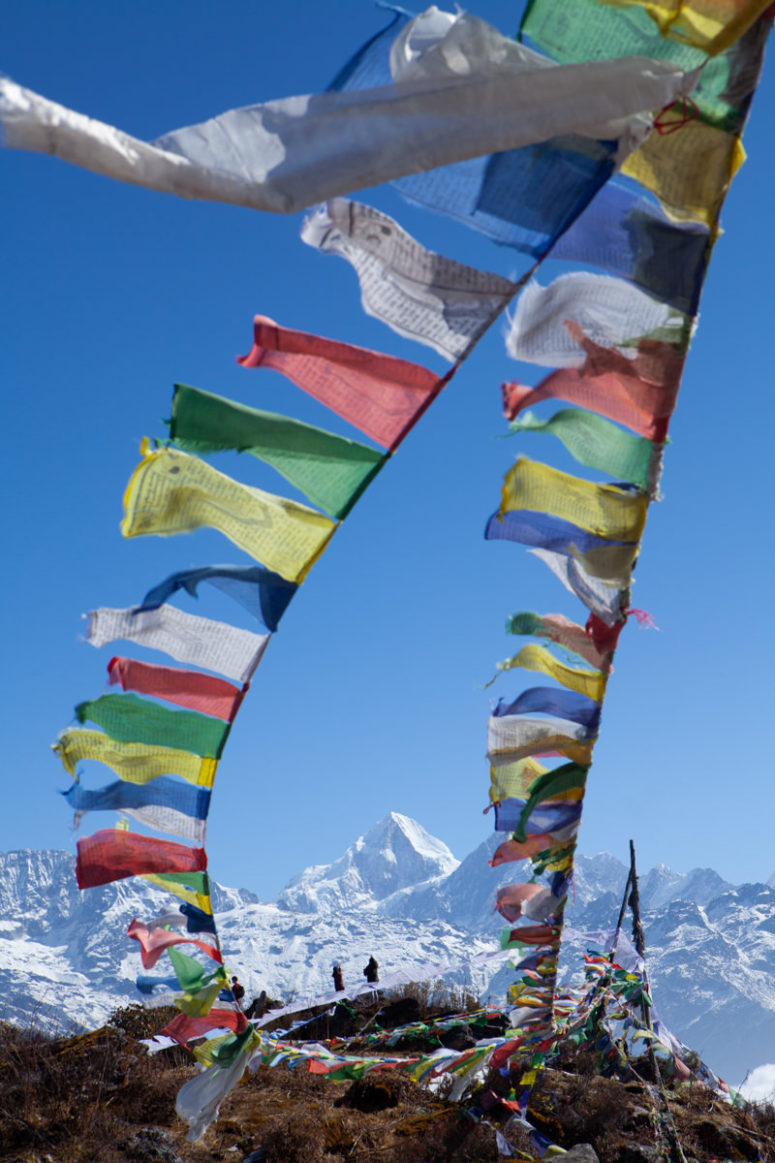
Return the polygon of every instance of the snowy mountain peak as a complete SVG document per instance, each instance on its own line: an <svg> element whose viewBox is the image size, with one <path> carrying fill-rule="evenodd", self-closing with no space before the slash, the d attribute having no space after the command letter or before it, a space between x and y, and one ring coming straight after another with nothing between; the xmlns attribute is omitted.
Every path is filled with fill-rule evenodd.
<svg viewBox="0 0 775 1163"><path fill-rule="evenodd" d="M391 812L351 846L332 864L309 867L290 881L277 899L277 904L284 910L327 913L354 906L373 906L396 893L448 875L458 867L459 863L445 844L433 836L414 820L397 812Z"/></svg>

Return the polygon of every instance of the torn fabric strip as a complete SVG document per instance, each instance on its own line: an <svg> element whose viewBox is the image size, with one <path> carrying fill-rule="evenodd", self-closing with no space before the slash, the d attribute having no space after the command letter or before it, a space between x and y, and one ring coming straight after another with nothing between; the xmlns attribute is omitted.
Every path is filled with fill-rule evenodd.
<svg viewBox="0 0 775 1163"><path fill-rule="evenodd" d="M237 360L245 368L263 367L280 372L302 389L384 447L393 450L446 382L421 365L342 342L279 326L266 317L256 316L254 320L254 340L251 352Z"/></svg>
<svg viewBox="0 0 775 1163"><path fill-rule="evenodd" d="M121 685L123 691L132 691L166 700L182 707L231 722L243 698L243 691L222 679L192 671L145 663L122 657L113 657L108 664L109 683Z"/></svg>
<svg viewBox="0 0 775 1163"><path fill-rule="evenodd" d="M108 694L91 701L82 702L74 709L79 722L91 721L97 723L112 738L120 741L142 743L152 746L168 746L211 758L217 758L227 732L227 725L221 720L194 712L171 710L132 694Z"/></svg>
<svg viewBox="0 0 775 1163"><path fill-rule="evenodd" d="M448 43L435 45L403 73L409 78L372 90L291 97L228 112L198 125L180 128L149 144L51 101L8 80L0 80L0 109L6 146L48 153L113 178L182 197L221 201L275 213L290 213L332 197L469 158L546 140L558 134L580 132L604 139L625 138L625 149L633 148L640 125L630 126L627 117L664 108L694 84L672 64L635 58L561 67L517 45L474 18L460 18L449 28ZM446 50L468 57L460 74L445 64Z"/></svg>
<svg viewBox="0 0 775 1163"><path fill-rule="evenodd" d="M109 767L123 780L137 784L144 784L165 775L176 775L192 784L207 788L212 788L217 764L214 759L199 756L186 751L164 746L151 746L135 742L119 742L100 732L75 728L64 731L53 746L67 771L75 777L77 764L83 761L99 762Z"/></svg>
<svg viewBox="0 0 775 1163"><path fill-rule="evenodd" d="M169 536L193 531L202 527L211 527L222 533L251 556L290 581L300 582L325 548L337 525L328 518L303 505L242 484L219 472L201 460L173 449L150 451L144 446L144 458L135 470L125 491L122 533L127 538L149 535Z"/></svg>
<svg viewBox="0 0 775 1163"><path fill-rule="evenodd" d="M353 266L360 284L362 309L402 336L429 345L443 357L455 362L475 342L515 294L516 286L507 279L465 265L425 249L390 217L368 206L343 199L334 199L312 213L303 223L301 240L323 252L341 255Z"/></svg>
<svg viewBox="0 0 775 1163"><path fill-rule="evenodd" d="M163 652L180 662L216 672L242 684L250 680L266 648L270 635L258 635L221 622L183 612L168 604L149 610L102 608L90 612L87 638L93 646L100 647L116 640L124 639L145 647Z"/></svg>
<svg viewBox="0 0 775 1163"><path fill-rule="evenodd" d="M567 666L562 663L544 647L533 644L528 644L522 648L518 654L505 662L497 664L497 669L502 672L516 668L521 668L545 674L554 679L570 690L600 703L604 695L608 676L597 670L591 671Z"/></svg>
<svg viewBox="0 0 775 1163"><path fill-rule="evenodd" d="M599 649L585 627L571 621L562 615L556 614L539 615L533 612L525 611L513 615L506 621L506 632L515 635L530 635L547 638L564 648L578 655L597 669L607 670L610 664L610 653Z"/></svg>
<svg viewBox="0 0 775 1163"><path fill-rule="evenodd" d="M198 585L205 581L219 589L248 610L270 633L277 631L279 623L289 604L298 589L297 585L260 566L243 566L213 565L176 572L147 592L137 611L156 610L179 590L183 589L194 598L198 597Z"/></svg>
<svg viewBox="0 0 775 1163"><path fill-rule="evenodd" d="M159 873L191 872L206 869L206 856L204 850L117 829L105 829L77 842L76 873L79 889L94 887L136 875Z"/></svg>
<svg viewBox="0 0 775 1163"><path fill-rule="evenodd" d="M375 449L289 417L257 410L213 394L180 384L175 384L169 433L176 446L187 451L203 454L229 449L248 453L267 463L333 518L343 518L385 462L385 455Z"/></svg>

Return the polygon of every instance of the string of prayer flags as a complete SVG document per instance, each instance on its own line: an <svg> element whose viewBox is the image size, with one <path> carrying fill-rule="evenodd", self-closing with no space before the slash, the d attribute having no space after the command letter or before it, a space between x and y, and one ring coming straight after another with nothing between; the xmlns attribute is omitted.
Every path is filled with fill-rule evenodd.
<svg viewBox="0 0 775 1163"><path fill-rule="evenodd" d="M504 717L492 716L488 719L487 756L492 760L505 759L514 760L555 751L576 763L588 765L591 761L594 738L586 728L570 721L552 718L536 719L521 715Z"/></svg>
<svg viewBox="0 0 775 1163"><path fill-rule="evenodd" d="M175 384L169 435L176 446L190 452L206 453L226 449L246 452L269 464L334 519L343 518L386 461L385 454L367 446L288 417L258 410L182 384Z"/></svg>
<svg viewBox="0 0 775 1163"><path fill-rule="evenodd" d="M599 648L588 629L558 614L541 615L528 611L523 611L509 617L506 622L506 632L515 635L529 635L546 638L567 650L578 655L597 669L607 671L610 667L610 651L604 651Z"/></svg>
<svg viewBox="0 0 775 1163"><path fill-rule="evenodd" d="M636 7L642 9L657 25L662 36L695 46L711 54L718 53L732 44L745 32L748 27L771 7L771 0L600 0L600 2L626 8Z"/></svg>
<svg viewBox="0 0 775 1163"><path fill-rule="evenodd" d="M95 700L83 702L76 707L75 712L79 722L92 721L102 727L110 738L120 741L144 743L154 746L169 746L175 749L187 750L204 757L217 758L227 733L227 725L221 720L195 712L171 710L130 693L124 694L104 695Z"/></svg>
<svg viewBox="0 0 775 1163"><path fill-rule="evenodd" d="M193 944L202 950L213 961L221 963L222 959L220 952L213 946L205 942L164 929L157 928L151 929L146 925L134 918L127 929L127 936L139 942L141 949L141 956L143 967L149 969L154 967L163 953L171 946L183 943Z"/></svg>
<svg viewBox="0 0 775 1163"><path fill-rule="evenodd" d="M102 830L77 842L76 876L79 888L83 889L97 886L136 875L183 873L206 869L206 857L203 849L190 847L171 841L161 840L117 828Z"/></svg>
<svg viewBox="0 0 775 1163"><path fill-rule="evenodd" d="M710 229L699 223L672 222L660 207L616 180L611 180L555 243L551 258L599 267L613 275L628 279L651 296L690 316L696 315L711 243Z"/></svg>
<svg viewBox="0 0 775 1163"><path fill-rule="evenodd" d="M597 733L601 714L600 702L574 690L560 690L548 687L528 688L512 701L501 699L493 710L493 715L500 716L540 713L577 722L592 732Z"/></svg>
<svg viewBox="0 0 775 1163"><path fill-rule="evenodd" d="M329 519L309 507L240 483L214 469L203 461L173 449L151 450L145 441L142 447L143 459L133 473L125 493L122 533L127 538L152 534L166 536L190 532L202 527L211 527L222 533L255 559L292 582L300 582L325 548L337 525Z"/></svg>
<svg viewBox="0 0 775 1163"><path fill-rule="evenodd" d="M162 605L148 610L131 608L121 609L103 607L89 613L87 639L95 648L122 639L144 647L160 651L180 662L216 672L242 684L249 682L264 652L270 635L258 635L221 622L183 612L169 605Z"/></svg>
<svg viewBox="0 0 775 1163"><path fill-rule="evenodd" d="M201 870L170 869L149 870L140 874L149 882L169 892L187 904L211 916L213 910L210 898L209 879L204 869L206 865L206 859Z"/></svg>
<svg viewBox="0 0 775 1163"><path fill-rule="evenodd" d="M259 315L254 318L254 346L246 356L238 358L238 363L245 368L262 367L281 372L301 389L392 452L445 384L452 372L442 379L426 368L408 361L352 345L279 326L270 319Z"/></svg>
<svg viewBox="0 0 775 1163"><path fill-rule="evenodd" d="M444 358L456 362L509 303L518 288L509 280L465 265L425 249L393 219L368 206L340 198L329 201L305 218L301 233L302 241L324 253L338 254L352 264L360 284L362 305L365 313L385 323L398 334L430 346Z"/></svg>
<svg viewBox="0 0 775 1163"><path fill-rule="evenodd" d="M504 478L499 516L511 510L527 510L547 513L570 522L604 539L631 543L639 541L645 522L647 500L641 492L613 485L597 484L567 474L541 463L520 456Z"/></svg>
<svg viewBox="0 0 775 1163"><path fill-rule="evenodd" d="M328 92L303 98L293 97L229 111L206 122L174 131L149 144L51 101L8 80L0 80L0 117L7 146L52 154L106 176L181 197L220 201L277 213L291 213L328 198L469 158L543 141L562 133L589 132L606 140L622 135L630 149L634 132L626 118L666 106L691 89L695 80L668 62L604 61L584 66L556 66L492 31L487 44L471 21L461 17L448 30L452 48L467 54L467 71L458 73L444 65L444 45L436 45L409 66L407 78L373 90ZM437 79L430 85L427 72Z"/></svg>
<svg viewBox="0 0 775 1163"><path fill-rule="evenodd" d="M202 757L187 751L164 746L150 746L136 742L123 742L115 740L100 732L75 728L64 731L53 745L53 749L59 756L66 770L72 775L76 776L76 765L82 761L100 762L113 770L122 780L137 784L144 784L165 775L176 775L192 784L207 788L212 788L217 764L213 758Z"/></svg>
<svg viewBox="0 0 775 1163"><path fill-rule="evenodd" d="M281 619L298 588L297 584L288 581L279 575L260 566L238 566L217 565L188 569L174 573L149 591L138 608L138 612L157 609L179 590L183 589L194 598L198 597L198 587L201 582L207 582L222 591L245 608L271 633L277 631Z"/></svg>
<svg viewBox="0 0 775 1163"><path fill-rule="evenodd" d="M535 548L528 551L546 564L551 571L569 592L573 593L585 606L605 624L612 625L623 620L627 588L630 582L629 576L623 576L613 583L591 575L584 567L580 561L562 554L539 548Z"/></svg>
<svg viewBox="0 0 775 1163"><path fill-rule="evenodd" d="M554 679L570 690L597 702L601 701L604 695L608 676L597 670L586 670L565 665L561 662L544 647L534 644L528 644L521 649L519 653L507 661L497 664L497 670L501 673L518 667L545 674Z"/></svg>
<svg viewBox="0 0 775 1163"><path fill-rule="evenodd" d="M661 339L683 350L689 341L690 324L687 316L654 298L624 279L583 271L573 271L560 276L545 287L532 278L520 293L506 339L507 351L517 360L554 368L581 367L586 359L585 350L567 328L566 321L573 321L586 337L601 346L618 348L624 355L642 338Z"/></svg>
<svg viewBox="0 0 775 1163"><path fill-rule="evenodd" d="M109 683L120 684L124 691L132 691L162 699L188 709L231 722L236 714L245 692L224 680L196 672L161 666L121 657L113 657L108 664Z"/></svg>
<svg viewBox="0 0 775 1163"><path fill-rule="evenodd" d="M211 791L207 789L197 788L164 776L147 785L139 785L118 781L96 790L85 789L78 781L63 795L76 814L76 824L84 813L91 811L116 810L132 816L147 826L179 836L199 847L204 846L204 825L209 809Z"/></svg>

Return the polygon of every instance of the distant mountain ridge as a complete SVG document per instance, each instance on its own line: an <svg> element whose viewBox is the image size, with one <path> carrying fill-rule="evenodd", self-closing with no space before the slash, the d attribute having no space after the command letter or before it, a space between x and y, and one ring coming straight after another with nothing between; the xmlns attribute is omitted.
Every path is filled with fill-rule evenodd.
<svg viewBox="0 0 775 1163"><path fill-rule="evenodd" d="M252 891L214 886L214 900L225 958L244 981L249 995L264 988L273 995L314 994L330 989L332 962L341 961L347 983L360 982L368 954L375 953L383 975L405 967L457 963L497 947L500 919L492 908L497 887L525 878L527 867L513 864L490 870L487 861L498 841L492 835L460 863L443 843L410 818L394 811L329 864L306 868L291 880L273 902L261 902ZM648 966L657 1008L669 1026L732 1083L740 1083L747 1070L772 1059L775 1045L775 883L733 886L709 868L679 874L660 864L639 880L648 951ZM115 1007L137 1001L134 980L141 967L138 953L125 931L133 916L149 921L170 898L138 877L81 893L75 883L72 856L65 852L24 850L0 855L0 1019L55 1028L91 1028L101 1023ZM580 931L606 930L615 925L627 869L608 853L576 861L575 900L568 906L568 924ZM495 962L456 977L480 992L501 996L512 972ZM562 958L569 972L580 965L584 943L567 941Z"/></svg>

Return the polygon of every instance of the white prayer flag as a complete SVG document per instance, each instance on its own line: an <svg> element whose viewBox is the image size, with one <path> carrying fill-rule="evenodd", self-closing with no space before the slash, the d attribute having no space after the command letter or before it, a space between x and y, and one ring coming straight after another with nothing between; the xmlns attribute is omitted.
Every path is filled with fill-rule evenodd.
<svg viewBox="0 0 775 1163"><path fill-rule="evenodd" d="M164 652L178 661L214 671L240 683L249 681L261 658L271 635L259 635L239 629L229 624L186 613L166 604L152 610L136 612L134 608L119 609L101 608L89 613L88 641L97 648L117 639L125 639L146 647Z"/></svg>

